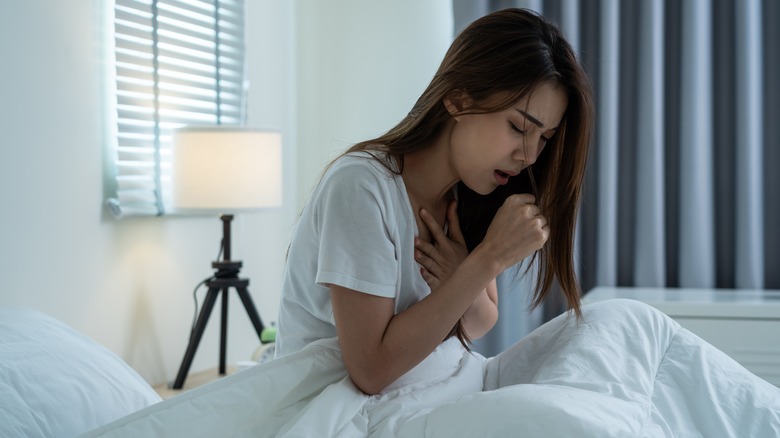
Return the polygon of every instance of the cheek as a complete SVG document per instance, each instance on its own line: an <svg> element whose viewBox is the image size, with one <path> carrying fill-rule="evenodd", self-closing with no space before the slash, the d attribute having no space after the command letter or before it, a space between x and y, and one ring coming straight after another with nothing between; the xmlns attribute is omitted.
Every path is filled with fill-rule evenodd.
<svg viewBox="0 0 780 438"><path fill-rule="evenodd" d="M451 146L453 153L453 159L461 162L469 159L477 153L481 145L481 137L479 132L473 124L468 121L464 121L464 123L459 123L454 130L451 139Z"/></svg>
<svg viewBox="0 0 780 438"><path fill-rule="evenodd" d="M509 127L504 118L498 118L485 115L476 115L463 125L464 137L476 148L486 148L498 142L503 142L509 134Z"/></svg>
<svg viewBox="0 0 780 438"><path fill-rule="evenodd" d="M498 117L491 115L474 115L463 117L454 128L451 143L453 154L453 163L459 171L468 171L469 169L482 168L495 161L497 156L504 155L516 147L518 139L511 132L505 117Z"/></svg>

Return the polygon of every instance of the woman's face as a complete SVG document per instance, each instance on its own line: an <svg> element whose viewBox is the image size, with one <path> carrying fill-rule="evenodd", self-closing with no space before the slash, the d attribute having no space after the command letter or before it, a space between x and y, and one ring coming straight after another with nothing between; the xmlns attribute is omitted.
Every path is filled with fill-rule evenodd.
<svg viewBox="0 0 780 438"><path fill-rule="evenodd" d="M554 134L561 121L567 106L567 96L563 89L556 84L546 83L529 96L517 102L508 109L492 113L456 115L450 143L451 150L450 165L457 177L472 190L483 195L491 192L527 167L534 163L544 148L546 143ZM448 101L448 109L452 105ZM467 102L464 109L468 109ZM489 98L487 104L491 103Z"/></svg>

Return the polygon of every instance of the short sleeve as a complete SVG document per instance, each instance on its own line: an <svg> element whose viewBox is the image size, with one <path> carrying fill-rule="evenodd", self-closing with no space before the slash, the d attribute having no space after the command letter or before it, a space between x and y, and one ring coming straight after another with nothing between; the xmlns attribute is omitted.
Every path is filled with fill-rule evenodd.
<svg viewBox="0 0 780 438"><path fill-rule="evenodd" d="M366 159L354 159L347 164L331 168L322 180L315 203L315 225L319 233L319 243L316 282L324 286L332 284L374 295L395 298L398 280L398 261L396 255L396 245L393 239L396 227L394 208L390 191L392 178L389 174L383 174Z"/></svg>

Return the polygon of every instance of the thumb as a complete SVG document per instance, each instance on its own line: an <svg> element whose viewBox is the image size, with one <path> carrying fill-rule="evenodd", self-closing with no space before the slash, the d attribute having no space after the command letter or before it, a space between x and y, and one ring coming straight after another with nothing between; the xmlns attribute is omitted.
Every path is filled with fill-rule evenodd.
<svg viewBox="0 0 780 438"><path fill-rule="evenodd" d="M465 239L463 235L460 227L459 220L457 212L457 201L453 200L448 207L447 216L449 227L448 232L450 239L457 242L465 245Z"/></svg>

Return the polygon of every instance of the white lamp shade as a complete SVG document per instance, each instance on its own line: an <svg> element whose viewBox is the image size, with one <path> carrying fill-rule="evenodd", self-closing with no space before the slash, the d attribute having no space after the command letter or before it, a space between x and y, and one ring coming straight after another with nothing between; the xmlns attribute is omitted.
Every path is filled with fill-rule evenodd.
<svg viewBox="0 0 780 438"><path fill-rule="evenodd" d="M178 210L211 210L227 213L282 205L282 171L281 136L279 132L257 130L238 127L213 126L209 127L188 127L174 131L173 139L172 198L173 207Z"/></svg>

